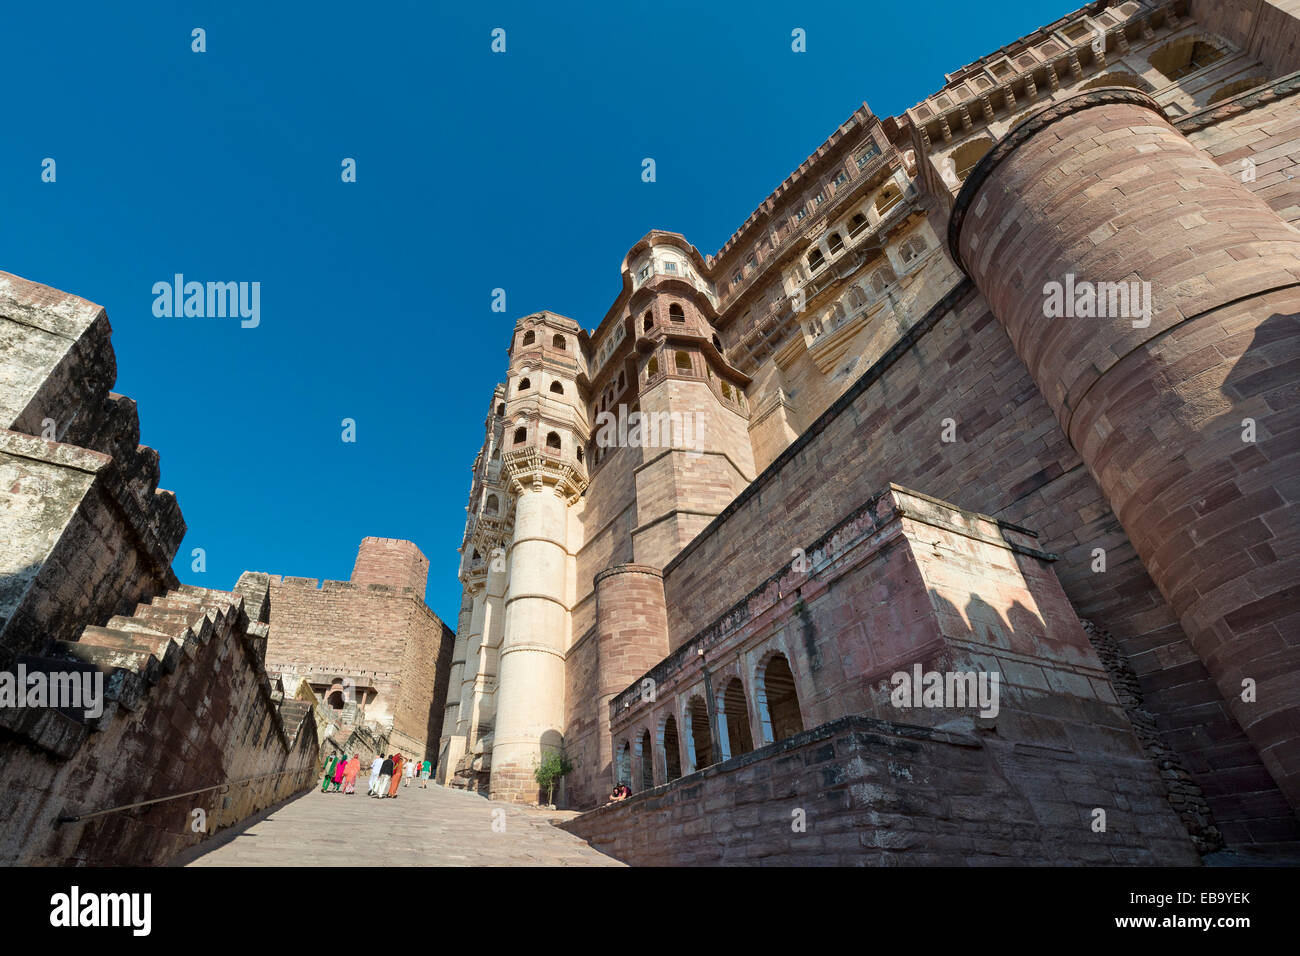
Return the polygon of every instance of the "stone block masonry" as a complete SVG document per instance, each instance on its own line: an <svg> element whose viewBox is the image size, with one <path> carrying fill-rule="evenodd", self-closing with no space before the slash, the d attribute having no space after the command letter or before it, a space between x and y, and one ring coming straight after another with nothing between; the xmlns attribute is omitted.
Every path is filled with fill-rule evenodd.
<svg viewBox="0 0 1300 956"><path fill-rule="evenodd" d="M131 610L136 603L177 584L170 565L186 529L174 495L158 488L158 453L141 444L134 401L111 392L117 370L104 309L77 297L0 272L0 609L0 666L10 666L16 654L37 650L46 639L73 639L85 624Z"/></svg>
<svg viewBox="0 0 1300 956"><path fill-rule="evenodd" d="M270 579L246 574L231 593L179 586L170 566L186 528L174 495L158 489L159 458L140 438L134 402L111 392L116 372L107 316L98 305L0 272L0 649L0 669L57 676L102 674L106 701L99 717L42 706L0 708L0 772L8 784L0 809L0 864L83 865L160 864L207 835L312 785L319 748L310 713L292 708L282 713L264 670Z"/></svg>
<svg viewBox="0 0 1300 956"><path fill-rule="evenodd" d="M0 711L0 772L8 783L0 814L0 865L162 865L180 851L266 807L310 788L316 781L318 747L311 713L297 711L298 722L287 726L271 693L262 659L267 624L249 620L243 595L183 586L140 606L132 617L114 616L104 627L88 626L78 640L52 644L45 656L20 658L28 669L50 672L91 668L105 672L109 701L102 718L87 722L50 709ZM241 579L241 587L265 593L267 582ZM175 797L135 808L96 813L165 797ZM58 823L60 818L85 816L84 820Z"/></svg>
<svg viewBox="0 0 1300 956"><path fill-rule="evenodd" d="M949 234L953 254L980 287L1074 448L1078 450L1227 704L1293 808L1300 802L1300 739L1294 734L1300 702L1294 690L1300 654L1288 634L1300 561L1294 533L1295 511L1286 490L1300 458L1291 403L1300 330L1300 237L1268 204L1175 129L1152 98L1133 90L1095 90L1063 101L1019 125L971 172L956 202ZM1144 317L1102 310L1086 322L1047 317L1042 298L1048 282L1063 282L1068 273L1095 284L1140 279L1155 295ZM1258 696L1243 700L1243 680L1257 682Z"/></svg>
<svg viewBox="0 0 1300 956"><path fill-rule="evenodd" d="M958 733L859 716L844 717L636 795L625 802L590 811L561 825L598 849L632 865L1059 865L1063 864L1194 865L1199 857L1168 805L1160 782L1143 757L1097 759L1062 748L1009 744L983 733ZM1093 830L1093 809L1102 802L1121 809L1108 814L1105 833Z"/></svg>

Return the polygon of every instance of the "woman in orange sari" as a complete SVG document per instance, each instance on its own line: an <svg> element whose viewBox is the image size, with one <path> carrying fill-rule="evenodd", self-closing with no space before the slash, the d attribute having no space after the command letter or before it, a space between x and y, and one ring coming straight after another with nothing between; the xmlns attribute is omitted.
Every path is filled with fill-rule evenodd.
<svg viewBox="0 0 1300 956"><path fill-rule="evenodd" d="M401 783L403 770L406 762L400 753L394 756L394 770L388 796L395 798L399 787Z"/></svg>
<svg viewBox="0 0 1300 956"><path fill-rule="evenodd" d="M354 754L347 763L344 773L344 792L348 794L355 794L355 782L360 769L360 764L359 755Z"/></svg>

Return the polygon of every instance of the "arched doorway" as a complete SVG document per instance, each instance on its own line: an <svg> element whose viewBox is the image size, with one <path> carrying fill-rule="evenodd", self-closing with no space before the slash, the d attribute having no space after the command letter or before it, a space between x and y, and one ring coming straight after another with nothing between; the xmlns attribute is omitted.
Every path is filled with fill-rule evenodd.
<svg viewBox="0 0 1300 956"><path fill-rule="evenodd" d="M640 773L640 790L650 790L655 786L654 779L652 739L649 730L644 730L638 742Z"/></svg>
<svg viewBox="0 0 1300 956"><path fill-rule="evenodd" d="M669 715L664 722L661 734L661 745L665 755L666 783L681 777L681 769L680 748L676 721L673 716Z"/></svg>
<svg viewBox="0 0 1300 956"><path fill-rule="evenodd" d="M694 765L692 770L699 770L714 763L713 751L706 702L701 696L695 696L689 701L688 708L689 731L693 747Z"/></svg>
<svg viewBox="0 0 1300 956"><path fill-rule="evenodd" d="M763 715L766 730L775 742L802 732L803 726L795 682L789 663L784 654L777 653L764 666L760 681L760 711Z"/></svg>
<svg viewBox="0 0 1300 956"><path fill-rule="evenodd" d="M749 724L747 704L743 683L739 678L733 677L726 683L723 693L723 712L725 717L728 748L731 757L737 757L753 750L753 740Z"/></svg>

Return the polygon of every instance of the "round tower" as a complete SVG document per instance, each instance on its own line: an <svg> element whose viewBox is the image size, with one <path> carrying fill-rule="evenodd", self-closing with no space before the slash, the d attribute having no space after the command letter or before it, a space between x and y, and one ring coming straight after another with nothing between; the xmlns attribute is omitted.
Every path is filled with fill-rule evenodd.
<svg viewBox="0 0 1300 956"><path fill-rule="evenodd" d="M613 762L612 741L607 723L609 701L669 655L667 615L662 571L645 565L625 564L607 568L595 576L596 610L596 638L598 647L597 714L601 731L598 735L599 768L612 774ZM652 684L642 688L642 696L656 694L656 688Z"/></svg>
<svg viewBox="0 0 1300 956"><path fill-rule="evenodd" d="M565 691L564 659L570 641L572 556L568 544L568 509L587 485L583 450L588 436L584 399L576 383L585 370L577 323L560 316L542 312L517 323L510 359L502 474L515 498L514 527L506 557L507 575L497 688L490 791L492 799L536 803L540 792L532 772L544 755L562 749Z"/></svg>
<svg viewBox="0 0 1300 956"><path fill-rule="evenodd" d="M1294 807L1300 797L1300 701L1295 692L1300 652L1294 641L1295 581L1300 578L1293 508L1287 492L1297 468L1297 449L1283 392L1294 377L1283 369L1300 342L1300 236L1244 185L1173 128L1154 101L1134 89L1101 89L1062 101L1022 122L975 166L957 198L949 228L949 248L983 294L1101 489L1237 719Z"/></svg>

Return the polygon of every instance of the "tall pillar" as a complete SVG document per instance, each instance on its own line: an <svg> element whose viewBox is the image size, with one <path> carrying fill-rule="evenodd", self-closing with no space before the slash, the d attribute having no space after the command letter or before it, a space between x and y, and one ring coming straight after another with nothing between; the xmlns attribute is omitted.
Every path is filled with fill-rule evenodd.
<svg viewBox="0 0 1300 956"><path fill-rule="evenodd" d="M470 734L471 717L473 710L474 689L478 670L478 662L486 610L486 594L482 577L478 576L466 586L472 600L472 607L466 645L466 654L459 692L460 698L457 726L457 735L466 738L467 748L472 748L473 740Z"/></svg>
<svg viewBox="0 0 1300 956"><path fill-rule="evenodd" d="M669 655L667 616L662 572L651 566L627 564L607 568L595 576L597 653L598 657L597 712L601 724L598 735L598 767L603 778L594 784L599 795L607 777L614 784L613 743L608 724L609 702ZM652 685L643 688L643 694L655 695L657 689Z"/></svg>
<svg viewBox="0 0 1300 956"><path fill-rule="evenodd" d="M444 785L450 784L456 767L466 750L466 739L459 731L460 691L465 666L466 646L472 605L467 594L463 592L449 676L437 775L437 780Z"/></svg>
<svg viewBox="0 0 1300 956"><path fill-rule="evenodd" d="M526 803L538 803L539 789L533 773L542 757L563 747L565 667L570 608L565 598L568 566L566 485L545 485L540 461L527 458L511 470L518 487L513 538L509 552L509 579L504 601L504 628L499 660L499 674L490 784L490 799Z"/></svg>
<svg viewBox="0 0 1300 956"><path fill-rule="evenodd" d="M474 749L489 735L494 733L496 687L498 675L498 661L504 628L504 602L507 574L502 560L501 566L488 572L484 594L484 618L477 661L473 664L475 671L469 730L469 746ZM485 743L485 749L491 746Z"/></svg>
<svg viewBox="0 0 1300 956"><path fill-rule="evenodd" d="M1296 584L1300 571L1293 501L1300 457L1290 396L1297 375L1290 367L1300 342L1300 234L1172 126L1152 99L1134 90L1102 89L1060 102L1019 125L974 168L956 200L948 234L951 251L982 292L1071 441L1088 467L1235 716L1293 807L1300 805L1300 648L1295 643ZM1148 283L1153 302L1148 321L1131 302L1126 314L1084 315L1089 297L1077 295L1081 283ZM1069 317L1058 317L1053 282L1076 290ZM1254 682L1255 699L1243 701L1243 682Z"/></svg>

